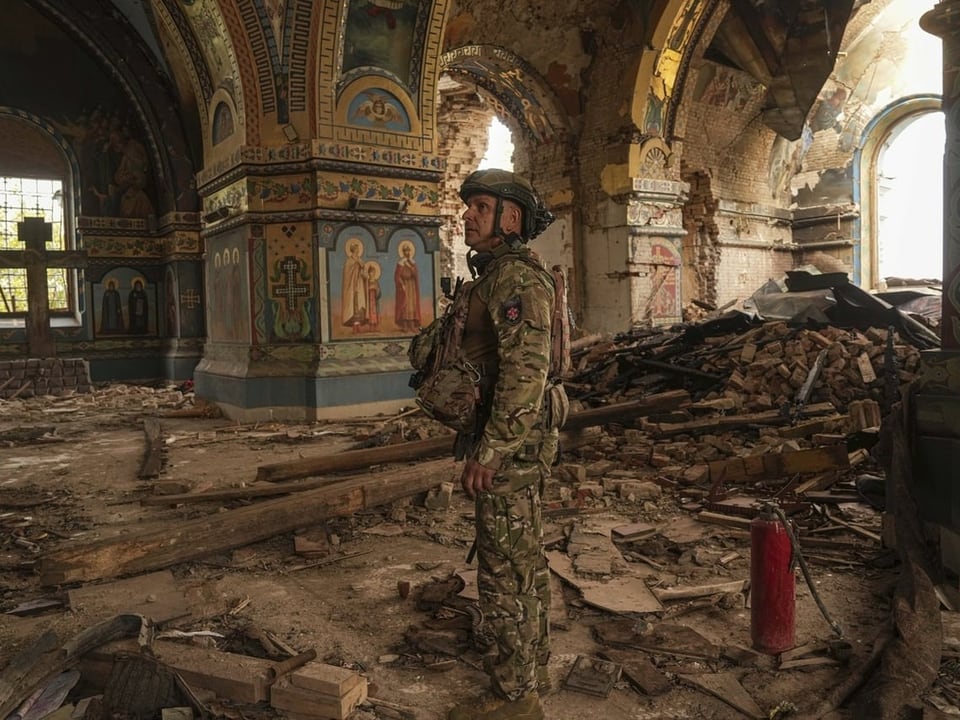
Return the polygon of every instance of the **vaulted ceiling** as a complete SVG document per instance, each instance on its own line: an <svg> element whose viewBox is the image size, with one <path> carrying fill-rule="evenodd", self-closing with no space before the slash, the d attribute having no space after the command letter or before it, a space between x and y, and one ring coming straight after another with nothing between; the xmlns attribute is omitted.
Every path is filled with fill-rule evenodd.
<svg viewBox="0 0 960 720"><path fill-rule="evenodd" d="M871 0L729 0L729 6L710 46L711 56L747 72L769 89L764 121L772 130L789 139L798 139L806 118L822 87L833 68L846 26L853 12ZM154 27L148 0L110 0L140 37L161 67L168 68ZM617 3L601 3L610 5L606 12L615 13Z"/></svg>

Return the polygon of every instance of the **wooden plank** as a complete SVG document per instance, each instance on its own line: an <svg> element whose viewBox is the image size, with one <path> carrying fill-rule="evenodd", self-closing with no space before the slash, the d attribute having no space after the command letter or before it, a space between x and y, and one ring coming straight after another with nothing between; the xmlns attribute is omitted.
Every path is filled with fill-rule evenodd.
<svg viewBox="0 0 960 720"><path fill-rule="evenodd" d="M281 481L258 484L241 488L224 488L191 493L174 493L163 495L155 495L141 499L140 503L144 506L164 506L213 502L219 503L230 500L275 497L329 486L336 483L370 476L368 471L361 474L327 476L302 480Z"/></svg>
<svg viewBox="0 0 960 720"><path fill-rule="evenodd" d="M681 599L699 598L717 594L725 594L742 592L747 584L745 580L715 583L698 586L686 586L670 588L654 588L652 592L662 602Z"/></svg>
<svg viewBox="0 0 960 720"><path fill-rule="evenodd" d="M281 679L270 690L270 703L272 707L289 713L290 718L296 715L313 718L328 718L332 720L343 720L351 713L367 698L368 684L362 677L360 682L343 696L337 697L316 693L294 685L288 679Z"/></svg>
<svg viewBox="0 0 960 720"><path fill-rule="evenodd" d="M628 618L619 618L605 622L599 622L593 626L599 642L606 645L612 645L619 648L639 649L656 654L668 654L677 656L716 661L720 658L720 648L695 630L687 626L662 622L638 628L636 621Z"/></svg>
<svg viewBox="0 0 960 720"><path fill-rule="evenodd" d="M792 439L810 436L818 433L825 432L827 428L845 422L850 418L846 415L834 415L822 418L819 418L780 429L778 433L782 438Z"/></svg>
<svg viewBox="0 0 960 720"><path fill-rule="evenodd" d="M348 471L385 463L412 461L445 454L452 457L453 435L445 434L439 437L426 440L401 443L377 448L346 451L331 455L325 455L288 462L274 463L260 466L257 470L256 481L275 482L303 478L321 474Z"/></svg>
<svg viewBox="0 0 960 720"><path fill-rule="evenodd" d="M297 479L328 473L348 471L384 463L409 461L442 455L452 455L453 435L446 434L438 438L391 445L379 448L347 451L332 455L326 455L289 462L275 463L260 466L257 471L256 480L274 482ZM688 392L681 390L673 390L638 400L572 413L564 426L564 431L573 431L610 422L631 420L644 415L678 408L691 400Z"/></svg>
<svg viewBox="0 0 960 720"><path fill-rule="evenodd" d="M741 529L749 530L752 521L748 518L744 517L726 515L719 513L707 511L702 511L695 516L698 521L708 523L721 525Z"/></svg>
<svg viewBox="0 0 960 720"><path fill-rule="evenodd" d="M621 422L652 414L670 411L681 407L690 402L690 396L688 392L681 390L672 390L643 398L639 400L620 403L571 413L563 427L564 431L571 431L594 426L602 425L613 422Z"/></svg>
<svg viewBox="0 0 960 720"><path fill-rule="evenodd" d="M777 479L800 473L823 472L829 470L847 468L851 463L844 445L815 448L804 450L748 456L710 462L710 482L717 487L724 483L744 480Z"/></svg>
<svg viewBox="0 0 960 720"><path fill-rule="evenodd" d="M783 661L778 665L778 669L782 670L826 666L838 666L842 664L839 660L826 656L815 656L811 657L806 657L793 660Z"/></svg>
<svg viewBox="0 0 960 720"><path fill-rule="evenodd" d="M256 542L334 517L342 517L422 492L450 478L456 465L452 459L417 464L403 470L373 474L333 484L329 486L173 524L169 520L150 524L124 534L84 543L67 544L44 555L38 561L40 584L47 586L109 578L151 571Z"/></svg>
<svg viewBox="0 0 960 720"><path fill-rule="evenodd" d="M642 578L623 575L613 577L606 581L582 578L577 575L569 557L564 553L553 551L547 553L548 564L551 571L556 574L563 580L580 591L584 602L599 608L617 613L629 613L658 612L664 608L648 588Z"/></svg>
<svg viewBox="0 0 960 720"><path fill-rule="evenodd" d="M68 591L67 595L70 608L75 612L82 612L86 618L94 614L113 615L125 613L139 614L151 619L157 624L190 616L190 610L186 598L177 585L172 573L168 569L157 572L109 583L85 585Z"/></svg>
<svg viewBox="0 0 960 720"><path fill-rule="evenodd" d="M295 686L313 692L333 696L338 698L344 695L365 679L355 671L343 667L317 662L312 662L289 674L290 683Z"/></svg>
<svg viewBox="0 0 960 720"><path fill-rule="evenodd" d="M824 473L820 473L797 485L794 489L794 493L798 495L804 495L809 499L814 499L810 496L810 492L814 492L827 490L838 481L839 476L835 469Z"/></svg>
<svg viewBox="0 0 960 720"><path fill-rule="evenodd" d="M789 415L785 415L778 410L769 410L760 412L740 415L727 415L693 421L685 423L648 423L644 425L644 429L660 435L672 435L697 432L705 432L751 425L786 425L791 423L792 419ZM804 406L799 412L800 417L809 417L825 414L835 414L836 410L832 403L826 402Z"/></svg>
<svg viewBox="0 0 960 720"><path fill-rule="evenodd" d="M649 523L640 522L618 526L611 529L611 536L613 540L624 542L628 542L649 537L657 532L657 526Z"/></svg>
<svg viewBox="0 0 960 720"><path fill-rule="evenodd" d="M720 699L740 712L757 720L768 717L761 709L732 673L721 673L698 675L677 674L678 679L686 683L704 691Z"/></svg>
<svg viewBox="0 0 960 720"><path fill-rule="evenodd" d="M673 689L673 685L667 675L657 668L649 657L632 652L610 649L605 649L597 653L599 657L621 665L623 675L631 685L639 691L647 695L656 696L664 694Z"/></svg>
<svg viewBox="0 0 960 720"><path fill-rule="evenodd" d="M146 446L145 453L138 474L138 478L145 479L158 477L162 466L162 442L161 425L158 419L153 417L144 417L143 424Z"/></svg>

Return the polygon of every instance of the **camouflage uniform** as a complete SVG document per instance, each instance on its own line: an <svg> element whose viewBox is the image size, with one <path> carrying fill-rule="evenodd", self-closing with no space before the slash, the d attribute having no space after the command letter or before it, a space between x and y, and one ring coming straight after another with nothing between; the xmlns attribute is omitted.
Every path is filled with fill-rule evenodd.
<svg viewBox="0 0 960 720"><path fill-rule="evenodd" d="M537 689L538 666L544 671L549 654L549 574L542 547L541 495L545 479L556 454L558 431L544 428L544 393L550 367L551 321L554 304L554 281L544 269L519 257L530 252L525 246L510 248L502 244L471 289L470 311L461 348L467 358L482 366L492 385L484 400L485 422L475 441L472 458L496 472L493 492L479 493L476 500L476 534L480 607L496 645L484 661L496 695L513 701Z"/></svg>

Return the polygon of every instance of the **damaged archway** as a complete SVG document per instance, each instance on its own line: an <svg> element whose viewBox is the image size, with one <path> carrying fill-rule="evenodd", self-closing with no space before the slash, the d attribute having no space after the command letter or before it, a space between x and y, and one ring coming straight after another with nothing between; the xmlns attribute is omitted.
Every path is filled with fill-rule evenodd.
<svg viewBox="0 0 960 720"><path fill-rule="evenodd" d="M881 163L884 150L906 129L914 122L940 110L941 100L938 95L924 94L901 99L880 111L864 130L860 144L852 160L856 179L854 185L854 201L860 204L860 220L855 230L854 263L855 277L862 286L869 288L878 288L884 279L881 272L880 247L882 226L881 219ZM939 237L936 244L939 249Z"/></svg>
<svg viewBox="0 0 960 720"><path fill-rule="evenodd" d="M514 167L529 176L538 186L558 156L565 157L570 151L569 124L549 84L528 62L507 49L492 45L468 45L451 49L441 57L440 101L437 114L438 118L440 153L447 158L447 173L444 185L441 212L448 220L444 246L450 254L441 259L443 274L466 275L466 265L459 250L462 246L462 230L459 220L461 205L457 192L464 178L477 167L487 149L487 136L491 121L496 116L509 130L514 142ZM562 264L570 272L574 270L573 245L570 239L572 196L568 193L544 198L559 219L537 242L536 249L548 264Z"/></svg>

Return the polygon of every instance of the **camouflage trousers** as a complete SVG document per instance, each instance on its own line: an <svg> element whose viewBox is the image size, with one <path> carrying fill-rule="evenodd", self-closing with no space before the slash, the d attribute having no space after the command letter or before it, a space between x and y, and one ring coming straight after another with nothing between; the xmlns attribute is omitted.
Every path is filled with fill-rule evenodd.
<svg viewBox="0 0 960 720"><path fill-rule="evenodd" d="M550 596L549 572L543 550L540 491L542 480L541 468L535 463L526 466L516 463L505 474L535 474L535 481L515 490L479 494L476 501L476 528L479 600L487 630L495 641L490 653L484 659L485 669L490 677L494 693L508 700L517 699L537 689L537 667L546 665L549 655L549 618ZM508 486L515 478L506 477Z"/></svg>

